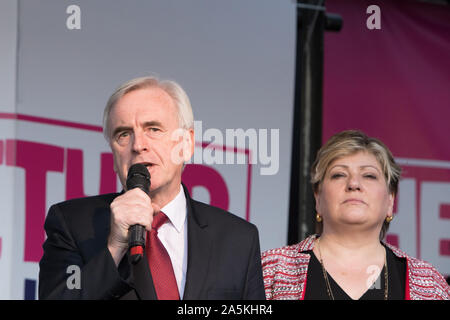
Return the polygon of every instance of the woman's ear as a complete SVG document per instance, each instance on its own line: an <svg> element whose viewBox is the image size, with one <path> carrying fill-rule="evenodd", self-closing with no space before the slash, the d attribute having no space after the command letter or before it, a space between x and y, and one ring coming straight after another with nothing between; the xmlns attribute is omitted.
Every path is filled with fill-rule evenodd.
<svg viewBox="0 0 450 320"><path fill-rule="evenodd" d="M318 212L320 212L319 208L320 206L319 195L318 191L316 192L314 192L315 204L315 206L316 212L320 213Z"/></svg>
<svg viewBox="0 0 450 320"><path fill-rule="evenodd" d="M389 200L387 216L393 216L393 211L395 199L395 194L393 193L389 193Z"/></svg>

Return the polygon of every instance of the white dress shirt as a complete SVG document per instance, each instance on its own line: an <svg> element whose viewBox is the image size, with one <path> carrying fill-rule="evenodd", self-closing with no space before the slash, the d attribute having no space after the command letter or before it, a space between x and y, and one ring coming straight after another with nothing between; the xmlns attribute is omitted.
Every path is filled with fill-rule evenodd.
<svg viewBox="0 0 450 320"><path fill-rule="evenodd" d="M160 210L168 217L168 221L158 229L158 237L166 249L171 259L172 264L179 292L180 299L182 299L186 280L187 260L187 221L186 223L187 211L186 198L182 187L180 184L180 190L177 196Z"/></svg>

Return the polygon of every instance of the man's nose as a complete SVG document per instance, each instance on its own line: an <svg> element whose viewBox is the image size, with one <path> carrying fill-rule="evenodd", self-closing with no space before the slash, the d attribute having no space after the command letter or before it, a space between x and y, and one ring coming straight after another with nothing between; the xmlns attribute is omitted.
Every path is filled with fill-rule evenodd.
<svg viewBox="0 0 450 320"><path fill-rule="evenodd" d="M133 140L133 145L132 145L134 153L135 152L140 153L144 151L148 151L148 145L146 137L144 133L139 131L135 132L134 131Z"/></svg>

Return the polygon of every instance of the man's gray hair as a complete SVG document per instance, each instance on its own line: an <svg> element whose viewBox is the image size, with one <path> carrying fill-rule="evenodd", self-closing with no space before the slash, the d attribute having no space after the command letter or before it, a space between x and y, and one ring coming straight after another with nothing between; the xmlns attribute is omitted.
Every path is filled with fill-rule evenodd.
<svg viewBox="0 0 450 320"><path fill-rule="evenodd" d="M147 88L159 88L165 91L174 101L177 108L180 128L187 129L194 129L194 120L193 113L189 98L186 93L180 85L174 81L170 80L160 80L156 77L152 76L146 76L133 79L125 83L116 89L114 93L109 98L104 110L103 121L103 133L107 141L110 142L109 121L109 116L112 109L120 99L126 94L132 91Z"/></svg>

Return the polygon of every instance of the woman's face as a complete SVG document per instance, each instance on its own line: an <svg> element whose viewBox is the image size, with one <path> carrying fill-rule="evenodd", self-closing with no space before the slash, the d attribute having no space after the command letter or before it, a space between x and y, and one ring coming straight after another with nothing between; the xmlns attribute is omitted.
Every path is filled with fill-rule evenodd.
<svg viewBox="0 0 450 320"><path fill-rule="evenodd" d="M332 162L328 168L322 183L319 187L319 191L315 195L317 212L323 217L324 229L329 228L335 229L344 226L357 226L364 229L380 231L384 220L388 216L392 215L393 211L394 196L389 192L386 180L380 165L373 154L366 152L358 152L358 153L340 158Z"/></svg>

